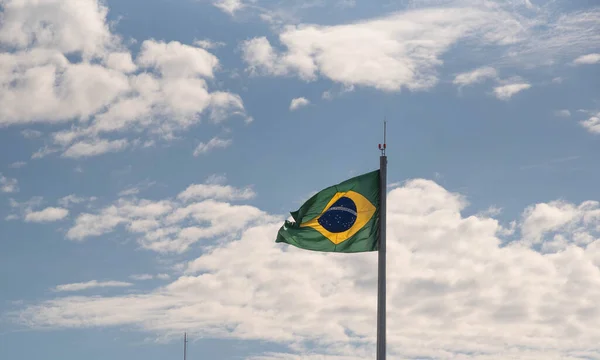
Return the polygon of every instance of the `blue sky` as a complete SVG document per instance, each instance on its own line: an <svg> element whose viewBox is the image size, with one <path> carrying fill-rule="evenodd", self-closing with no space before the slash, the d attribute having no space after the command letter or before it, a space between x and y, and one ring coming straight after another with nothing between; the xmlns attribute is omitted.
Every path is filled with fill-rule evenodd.
<svg viewBox="0 0 600 360"><path fill-rule="evenodd" d="M315 191L378 167L383 118L388 119L389 358L480 359L591 359L600 357L600 307L600 206L598 202L600 111L600 6L588 1L496 0L416 0L397 2L340 1L284 2L237 0L194 1L0 0L0 227L0 358L121 359L136 357L152 360L181 356L183 331L190 335L189 358L238 359L363 359L374 358L376 259L372 254L323 254L289 249L273 241L283 220Z"/></svg>

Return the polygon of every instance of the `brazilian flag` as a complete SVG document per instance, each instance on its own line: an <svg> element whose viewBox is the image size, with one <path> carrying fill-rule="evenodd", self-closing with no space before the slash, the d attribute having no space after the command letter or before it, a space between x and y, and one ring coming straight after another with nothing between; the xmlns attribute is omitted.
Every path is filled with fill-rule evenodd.
<svg viewBox="0 0 600 360"><path fill-rule="evenodd" d="M347 180L343 182L320 191L309 199L296 212L290 212L294 221L286 220L283 226L279 229L276 242L289 244L303 249L316 251L349 253L373 251L377 250L379 231L379 208L380 182L379 169Z"/></svg>

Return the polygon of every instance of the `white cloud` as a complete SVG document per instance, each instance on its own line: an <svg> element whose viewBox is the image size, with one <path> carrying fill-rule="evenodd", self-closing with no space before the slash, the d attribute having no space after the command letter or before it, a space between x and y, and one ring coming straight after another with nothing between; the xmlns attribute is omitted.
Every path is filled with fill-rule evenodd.
<svg viewBox="0 0 600 360"><path fill-rule="evenodd" d="M593 134L600 134L600 112L597 113L592 115L586 120L580 122L581 126L582 126L589 132Z"/></svg>
<svg viewBox="0 0 600 360"><path fill-rule="evenodd" d="M96 1L65 2L60 0L47 0L43 1L31 0L3 0L3 21L0 33L0 43L13 46L17 48L52 48L64 53L80 52L86 56L101 54L114 44L115 40L106 23L107 7Z"/></svg>
<svg viewBox="0 0 600 360"><path fill-rule="evenodd" d="M118 195L122 197L123 196L137 195L140 191L140 189L136 187L131 188L127 189L126 189L118 193Z"/></svg>
<svg viewBox="0 0 600 360"><path fill-rule="evenodd" d="M252 224L257 224L272 220L271 216L253 207L245 205L233 205L219 200L231 200L250 199L256 195L250 188L238 189L227 185L211 184L192 184L177 196L177 200L167 199L156 201L134 198L120 199L111 205L92 213L83 213L78 215L73 225L67 232L67 238L80 241L90 237L98 236L115 231L118 226L124 226L127 231L135 236L139 245L143 248L162 253L182 253L188 250L190 246L201 240L211 240L218 236L234 233Z"/></svg>
<svg viewBox="0 0 600 360"><path fill-rule="evenodd" d="M529 246L533 244L542 244L542 252L556 252L566 250L571 245L586 246L600 237L600 203L596 201L586 201L578 205L572 204L562 201L555 201L548 203L543 203L528 207L524 212L521 227L522 238L521 242Z"/></svg>
<svg viewBox="0 0 600 360"><path fill-rule="evenodd" d="M150 280L154 278L154 276L150 274L137 274L135 275L131 275L130 277L131 279L139 281Z"/></svg>
<svg viewBox="0 0 600 360"><path fill-rule="evenodd" d="M166 280L171 278L168 274L161 273L163 274L151 275L153 274L139 274L131 275L130 278L137 281L143 281L155 279Z"/></svg>
<svg viewBox="0 0 600 360"><path fill-rule="evenodd" d="M559 117L569 117L571 116L571 112L567 109L561 109L563 110L559 110L555 111L555 115Z"/></svg>
<svg viewBox="0 0 600 360"><path fill-rule="evenodd" d="M25 212L31 212L33 208L37 207L41 205L43 201L43 197L37 196L38 197L33 197L26 201L20 202L15 201L17 200L11 199L10 200L10 204L11 208L15 208Z"/></svg>
<svg viewBox="0 0 600 360"><path fill-rule="evenodd" d="M25 222L34 222L38 223L47 222L52 222L61 220L67 217L69 213L68 209L62 208L52 207L48 207L40 211L35 211L27 213L25 217Z"/></svg>
<svg viewBox="0 0 600 360"><path fill-rule="evenodd" d="M225 148L229 147L232 143L232 139L222 139L214 136L211 140L206 143L200 142L193 152L193 156L198 156L209 152L214 149L221 148Z"/></svg>
<svg viewBox="0 0 600 360"><path fill-rule="evenodd" d="M340 89L336 91L332 89L330 90L324 91L322 94L322 99L328 100L332 100L334 97L343 95L350 92L353 92L355 89L354 85L342 85Z"/></svg>
<svg viewBox="0 0 600 360"><path fill-rule="evenodd" d="M227 179L225 175L223 174L213 174L209 176L208 176L205 182L205 184L217 184L224 185L227 181Z"/></svg>
<svg viewBox="0 0 600 360"><path fill-rule="evenodd" d="M492 67L487 66L485 67L478 68L471 71L458 74L453 80L453 84L460 87L474 84L482 82L487 79L497 79L498 77L497 71Z"/></svg>
<svg viewBox="0 0 600 360"><path fill-rule="evenodd" d="M495 206L491 206L485 210L478 213L478 216L485 217L493 217L501 214L503 209Z"/></svg>
<svg viewBox="0 0 600 360"><path fill-rule="evenodd" d="M15 50L0 56L0 126L22 125L29 123L51 123L63 129L52 134L52 142L33 154L34 160L61 151L65 157L95 156L108 152L122 151L132 144L136 147L152 144L158 139L169 141L176 138L176 134L199 123L204 117L218 123L233 114L250 120L245 113L243 102L238 95L222 91L211 91L208 80L213 81L220 61L212 54L202 48L173 41L167 43L153 40L143 41L139 52L135 58L108 26L106 16L108 9L97 0L81 0L76 3L53 0L40 1L26 0L5 0L3 4L3 22L0 26L0 45ZM35 129L22 133L28 138L40 137L41 133ZM67 58L68 55L82 55L79 61L76 56ZM109 139L108 135L116 135L117 139Z"/></svg>
<svg viewBox="0 0 600 360"><path fill-rule="evenodd" d="M244 58L252 72L274 75L297 75L304 80L314 80L319 74L341 84L369 86L388 91L395 91L405 87L411 90L424 90L436 85L438 80L436 70L442 63L439 57L453 44L461 38L478 31L489 37L495 36L490 42L500 42L507 36L494 27L499 16L494 16L492 21L483 21L493 15L487 11L474 8L429 8L402 12L380 18L343 25L331 26L303 25L286 27L279 37L288 52L278 53L266 38L254 38L244 43Z"/></svg>
<svg viewBox="0 0 600 360"><path fill-rule="evenodd" d="M290 111L293 111L298 109L298 108L306 106L310 104L310 101L307 99L303 97L298 97L300 98L296 98L292 99L289 107Z"/></svg>
<svg viewBox="0 0 600 360"><path fill-rule="evenodd" d="M171 78L188 78L192 76L199 76L209 78L213 78L215 69L218 65L219 61L215 56L204 49L182 44L176 41L168 43L152 41L144 41L140 54L137 58L137 63L146 68L156 68L163 76Z"/></svg>
<svg viewBox="0 0 600 360"><path fill-rule="evenodd" d="M530 88L532 86L519 77L515 76L504 80L499 77L497 70L492 67L486 66L456 75L452 83L457 86L460 91L463 87L483 82L488 79L492 79L497 85L494 87L493 92L496 97L501 100L507 100L517 93ZM564 116L564 111L560 114Z"/></svg>
<svg viewBox="0 0 600 360"><path fill-rule="evenodd" d="M105 59L105 65L110 68L124 73L129 73L133 72L137 70L137 66L133 61L131 54L128 52L116 52L108 54Z"/></svg>
<svg viewBox="0 0 600 360"><path fill-rule="evenodd" d="M592 200L578 205L565 202L538 204L526 209L518 227L524 238L505 245L501 237L506 231L495 218L463 214L468 202L459 194L449 192L432 181L415 179L389 191L388 199L388 260L388 293L388 355L395 358L478 359L561 359L598 356L600 284L600 205ZM194 336L269 341L290 346L289 354L261 354L254 359L362 359L374 357L377 274L377 253L349 254L331 254L306 251L273 243L282 218L260 223L224 231L218 245L183 266L184 274L167 285L142 293L107 296L75 296L61 297L25 306L14 318L32 327L45 326L65 328L133 326L156 336L173 336L184 329ZM528 246L527 241L541 238L549 244L541 253Z"/></svg>
<svg viewBox="0 0 600 360"><path fill-rule="evenodd" d="M9 178L5 176L0 173L0 191L6 193L14 193L19 191L18 180L13 178Z"/></svg>
<svg viewBox="0 0 600 360"><path fill-rule="evenodd" d="M63 207L67 208L72 204L78 204L86 200L84 199L86 198L76 196L75 194L71 194L61 198L57 201L59 205L63 206Z"/></svg>
<svg viewBox="0 0 600 360"><path fill-rule="evenodd" d="M214 0L213 3L214 6L227 13L230 15L234 15L234 13L240 10L245 7L245 6L241 0Z"/></svg>
<svg viewBox="0 0 600 360"><path fill-rule="evenodd" d="M531 88L531 84L522 82L517 82L513 83L510 83L503 85L498 86L494 88L494 93L497 98L501 100L507 100L516 94L524 90Z"/></svg>
<svg viewBox="0 0 600 360"><path fill-rule="evenodd" d="M127 140L123 139L110 141L106 140L81 141L72 145L64 152L63 156L69 158L77 158L95 156L110 152L117 152L122 150L129 145Z"/></svg>
<svg viewBox="0 0 600 360"><path fill-rule="evenodd" d="M439 82L439 72L443 67L442 57L450 48L461 47L453 56L465 57L465 61L482 63L482 68L492 68L551 66L571 61L573 54L600 45L600 10L595 8L576 12L555 11L553 3L546 6L528 6L526 2L502 1L450 0L446 1L412 1L403 10L376 18L358 20L351 23L336 25L299 24L278 26L278 39L282 49L278 49L265 37L252 38L242 44L247 70L254 75L296 76L309 82L322 76L340 84L366 86L388 91L397 91L405 88L413 91L430 89ZM465 77L457 81L468 82L475 80ZM273 16L264 15L271 22ZM493 76L489 72L482 77Z"/></svg>
<svg viewBox="0 0 600 360"><path fill-rule="evenodd" d="M574 64L578 65L589 64L593 64L600 63L600 53L590 53L592 54L583 55L579 57L574 60Z"/></svg>
<svg viewBox="0 0 600 360"><path fill-rule="evenodd" d="M32 154L31 159L40 159L49 155L57 152L61 149L45 146L44 147L38 150Z"/></svg>
<svg viewBox="0 0 600 360"><path fill-rule="evenodd" d="M405 87L411 90L422 90L432 88L438 81L436 69L442 63L439 57L454 43L476 29L486 29L490 32L489 23L482 20L490 15L481 10L469 8L449 8L445 9L421 9L394 14L386 17L346 25L330 26L304 25L286 27L278 38L288 50L279 54L265 37L254 38L245 42L243 46L244 58L252 72L274 75L296 75L305 80L315 80L319 74L339 83L374 87L381 90L395 91Z"/></svg>
<svg viewBox="0 0 600 360"><path fill-rule="evenodd" d="M216 42L208 39L204 39L202 40L198 40L194 41L194 45L206 49L212 49L224 46L227 45L223 42Z"/></svg>
<svg viewBox="0 0 600 360"><path fill-rule="evenodd" d="M67 292L86 290L94 288L115 287L128 287L134 285L128 282L114 281L108 281L100 282L96 280L92 280L92 281L77 283L59 285L54 288L54 291L59 292Z"/></svg>
<svg viewBox="0 0 600 360"><path fill-rule="evenodd" d="M87 198L78 196L74 194L71 194L64 197L60 198L57 202L59 205L65 208L69 208L70 206L74 204L78 204L86 202L90 202L96 200L96 197L91 197Z"/></svg>
<svg viewBox="0 0 600 360"><path fill-rule="evenodd" d="M256 194L252 189L248 187L240 189L231 186L207 182L204 184L193 184L189 186L182 192L178 194L177 198L187 202L193 200L213 199L229 201L238 200L246 200L254 198Z"/></svg>

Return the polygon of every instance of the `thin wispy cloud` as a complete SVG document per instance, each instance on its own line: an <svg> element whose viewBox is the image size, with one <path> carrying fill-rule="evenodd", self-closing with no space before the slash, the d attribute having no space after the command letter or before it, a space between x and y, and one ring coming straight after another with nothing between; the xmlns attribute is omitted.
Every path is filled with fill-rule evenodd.
<svg viewBox="0 0 600 360"><path fill-rule="evenodd" d="M1 173L0 174L0 192L7 193L14 193L19 191L18 180L14 178L10 178L5 176Z"/></svg>
<svg viewBox="0 0 600 360"><path fill-rule="evenodd" d="M232 139L222 139L218 137L214 137L207 142L200 142L195 149L192 156L198 156L209 152L215 149L223 149L229 147L232 143Z"/></svg>
<svg viewBox="0 0 600 360"><path fill-rule="evenodd" d="M198 40L194 41L194 45L198 46L205 49L213 49L225 46L226 44L223 42L214 41L207 39L201 39L203 40Z"/></svg>
<svg viewBox="0 0 600 360"><path fill-rule="evenodd" d="M27 164L26 162L22 161L18 161L9 165L10 168L18 169L19 168L25 167Z"/></svg>
<svg viewBox="0 0 600 360"><path fill-rule="evenodd" d="M536 169L560 169L562 165L567 162L571 162L577 160L582 157L575 155L571 156L560 157L552 159L542 162L536 164L526 165L519 167L523 170Z"/></svg>
<svg viewBox="0 0 600 360"><path fill-rule="evenodd" d="M488 79L497 79L498 75L497 71L492 67L481 67L483 68L478 68L471 71L459 74L453 79L453 84L461 87L474 84L480 83Z"/></svg>
<svg viewBox="0 0 600 360"><path fill-rule="evenodd" d="M133 285L132 283L117 281L102 281L92 280L92 281L77 283L65 284L56 286L53 290L57 292L71 292L80 291L97 288L118 287L128 287Z"/></svg>
<svg viewBox="0 0 600 360"><path fill-rule="evenodd" d="M571 116L571 112L567 109L561 109L563 110L559 110L555 111L555 115L559 117L569 117Z"/></svg>

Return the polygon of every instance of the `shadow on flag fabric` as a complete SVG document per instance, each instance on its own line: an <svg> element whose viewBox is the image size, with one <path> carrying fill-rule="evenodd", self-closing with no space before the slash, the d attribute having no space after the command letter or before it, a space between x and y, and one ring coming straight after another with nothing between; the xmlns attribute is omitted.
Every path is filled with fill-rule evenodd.
<svg viewBox="0 0 600 360"><path fill-rule="evenodd" d="M302 249L326 252L339 252L346 253L376 251L378 242L379 230L379 207L380 185L379 169L347 180L343 182L320 191L309 199L296 211L291 213L293 221L286 220L283 226L279 229L276 242L289 244Z"/></svg>

